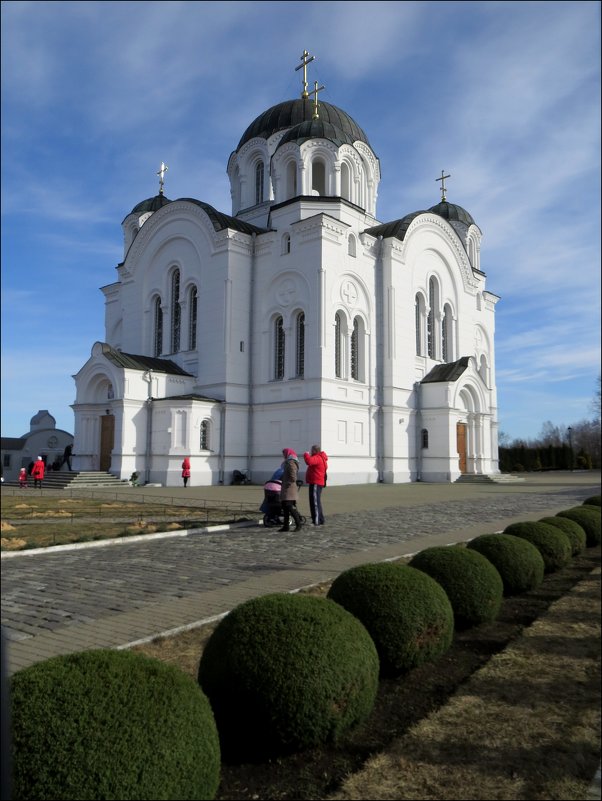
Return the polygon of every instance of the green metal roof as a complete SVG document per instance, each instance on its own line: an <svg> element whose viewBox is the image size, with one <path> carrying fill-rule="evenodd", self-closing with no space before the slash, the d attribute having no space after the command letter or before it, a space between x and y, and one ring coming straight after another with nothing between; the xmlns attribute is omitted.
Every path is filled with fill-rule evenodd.
<svg viewBox="0 0 602 801"><path fill-rule="evenodd" d="M268 109L258 116L245 131L237 146L237 151L248 141L257 137L267 139L275 133L298 125L307 121L312 122L314 111L314 104L313 100L299 98L280 103ZM345 112L331 103L319 102L319 119L336 127L354 142L359 140L370 146L369 140L364 132L354 120Z"/></svg>
<svg viewBox="0 0 602 801"><path fill-rule="evenodd" d="M143 370L151 370L155 372L186 376L191 376L191 374L185 371L174 362L170 360L147 356L130 354L119 351L106 343L102 343L102 353L107 359L117 366L128 369Z"/></svg>
<svg viewBox="0 0 602 801"><path fill-rule="evenodd" d="M456 382L467 368L469 363L469 357L462 357L455 362L436 365L422 380L421 383Z"/></svg>

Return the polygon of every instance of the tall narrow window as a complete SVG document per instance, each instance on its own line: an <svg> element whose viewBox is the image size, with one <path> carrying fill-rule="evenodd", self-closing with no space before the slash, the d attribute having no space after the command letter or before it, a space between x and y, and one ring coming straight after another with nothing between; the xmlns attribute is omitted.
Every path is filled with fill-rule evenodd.
<svg viewBox="0 0 602 801"><path fill-rule="evenodd" d="M437 358L436 347L436 330L437 296L437 287L435 279L432 277L429 281L429 311L427 319L427 348L428 356L433 359Z"/></svg>
<svg viewBox="0 0 602 801"><path fill-rule="evenodd" d="M422 326L423 314L423 305L421 295L417 293L415 300L415 317L416 339L416 355L423 356Z"/></svg>
<svg viewBox="0 0 602 801"><path fill-rule="evenodd" d="M283 319L280 315L275 321L274 328L274 379L282 379L284 375L285 339L285 335L283 323Z"/></svg>
<svg viewBox="0 0 602 801"><path fill-rule="evenodd" d="M175 269L172 275L171 290L171 352L174 353L180 350L181 306L179 301L180 283L180 271Z"/></svg>
<svg viewBox="0 0 602 801"><path fill-rule="evenodd" d="M288 163L286 172L287 178L287 186L286 199L294 198L297 194L297 167L296 162L292 161Z"/></svg>
<svg viewBox="0 0 602 801"><path fill-rule="evenodd" d="M344 199L351 200L351 179L349 166L346 162L342 162L341 167L340 173L341 187L341 195Z"/></svg>
<svg viewBox="0 0 602 801"><path fill-rule="evenodd" d="M447 363L451 362L453 358L452 337L452 317L450 307L446 305L445 307L442 325L442 360Z"/></svg>
<svg viewBox="0 0 602 801"><path fill-rule="evenodd" d="M359 322L357 316L353 322L353 330L351 338L351 377L355 380L359 380Z"/></svg>
<svg viewBox="0 0 602 801"><path fill-rule="evenodd" d="M355 238L351 233L348 238L348 255L353 256L351 257L356 257L356 242Z"/></svg>
<svg viewBox="0 0 602 801"><path fill-rule="evenodd" d="M282 239L282 254L285 255L289 254L291 250L291 241L290 234L286 233Z"/></svg>
<svg viewBox="0 0 602 801"><path fill-rule="evenodd" d="M193 287L190 292L189 323L189 336L188 349L192 350L196 349L197 337L197 307L198 295L196 287Z"/></svg>
<svg viewBox="0 0 602 801"><path fill-rule="evenodd" d="M305 320L304 313L300 312L297 316L296 321L296 377L304 377L304 334Z"/></svg>
<svg viewBox="0 0 602 801"><path fill-rule="evenodd" d="M338 379L342 377L342 362L341 358L342 354L342 333L341 316L339 312L335 316L335 375Z"/></svg>
<svg viewBox="0 0 602 801"><path fill-rule="evenodd" d="M259 160L256 164L255 169L255 204L263 203L264 195L264 166L263 161Z"/></svg>
<svg viewBox="0 0 602 801"><path fill-rule="evenodd" d="M156 298L154 306L154 356L156 357L160 356L162 352L163 332L163 313L161 305L161 298Z"/></svg>
<svg viewBox="0 0 602 801"><path fill-rule="evenodd" d="M202 420L200 427L200 450L210 450L210 420Z"/></svg>
<svg viewBox="0 0 602 801"><path fill-rule="evenodd" d="M325 165L322 160L314 160L312 164L312 194L322 196L326 195L326 174Z"/></svg>

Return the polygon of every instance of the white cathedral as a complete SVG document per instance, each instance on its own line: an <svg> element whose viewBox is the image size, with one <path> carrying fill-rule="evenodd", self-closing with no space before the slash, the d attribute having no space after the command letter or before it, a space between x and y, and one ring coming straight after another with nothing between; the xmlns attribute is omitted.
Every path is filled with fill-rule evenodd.
<svg viewBox="0 0 602 801"><path fill-rule="evenodd" d="M382 224L375 215L381 167L366 134L346 112L317 98L323 86L307 92L307 65L314 59L305 51L297 69L303 68L302 95L264 110L245 130L227 164L233 206L230 216L195 198L168 199L164 193L164 164L159 171L159 194L137 204L123 221L124 253L115 281L102 288L105 300L105 341L93 344L90 358L76 375L74 466L80 470L107 470L125 480L136 470L143 482L181 486L181 459L191 457L192 485L229 484L236 469L256 483L263 483L280 463L283 446L301 453L317 442L329 456L329 484L452 482L464 474L498 474L498 433L494 351L494 314L498 297L486 290L486 277L480 265L481 231L467 210L446 200L445 173L441 173L441 200L433 206Z"/></svg>

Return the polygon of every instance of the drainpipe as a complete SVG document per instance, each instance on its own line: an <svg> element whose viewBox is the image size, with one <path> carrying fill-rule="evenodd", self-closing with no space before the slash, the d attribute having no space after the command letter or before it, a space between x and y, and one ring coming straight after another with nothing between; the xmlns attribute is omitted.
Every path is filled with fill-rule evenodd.
<svg viewBox="0 0 602 801"><path fill-rule="evenodd" d="M250 297L249 310L248 340L247 344L248 350L248 391L247 462L247 475L250 480L252 477L252 465L254 449L253 436L253 407L254 403L253 380L253 326L255 303L255 291L256 251L256 240L257 234L252 232L251 257L250 284L249 299Z"/></svg>
<svg viewBox="0 0 602 801"><path fill-rule="evenodd" d="M377 418L377 439L376 443L377 453L377 479L379 483L384 483L384 414L383 409L384 385L384 359L385 325L383 309L383 289L384 285L383 276L383 253L384 249L383 236L378 235L378 249L376 263L375 290L376 298L376 394Z"/></svg>
<svg viewBox="0 0 602 801"><path fill-rule="evenodd" d="M418 482L422 481L422 419L421 396L421 383L417 381L414 385L415 397L416 398L415 405L416 410L415 421L416 462L416 481Z"/></svg>
<svg viewBox="0 0 602 801"><path fill-rule="evenodd" d="M219 452L219 459L218 482L220 485L224 485L224 464L225 458L224 454L225 442L225 404L220 403L219 407L220 421Z"/></svg>
<svg viewBox="0 0 602 801"><path fill-rule="evenodd" d="M148 384L148 395L145 403L147 412L146 419L147 421L146 436L145 469L145 484L150 483L150 475L152 452L152 415L153 409L152 405L153 401L152 390L152 371L148 370L143 373L143 378Z"/></svg>

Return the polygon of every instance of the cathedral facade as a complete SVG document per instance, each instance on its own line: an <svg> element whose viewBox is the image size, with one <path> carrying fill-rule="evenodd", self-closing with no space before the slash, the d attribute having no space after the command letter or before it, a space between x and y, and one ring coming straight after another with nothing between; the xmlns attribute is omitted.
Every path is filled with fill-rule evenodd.
<svg viewBox="0 0 602 801"><path fill-rule="evenodd" d="M467 210L447 201L443 171L440 202L384 224L375 216L381 166L363 129L339 107L318 100L318 86L309 94L305 79L300 98L279 103L258 116L243 134L227 165L233 205L228 215L195 198L168 199L163 190L164 164L161 168L159 194L136 205L123 221L124 253L116 281L102 288L105 300L105 341L93 344L90 358L75 377L75 467L80 470L107 470L126 480L135 470L147 484L181 485L181 459L191 457L192 485L230 483L234 470L245 471L254 482L262 483L280 463L283 446L301 453L317 442L329 455L329 484L426 481L451 482L466 474L498 473L497 418L494 348L494 320L497 297L488 291L480 262L481 231ZM303 75L311 58L302 56Z"/></svg>

